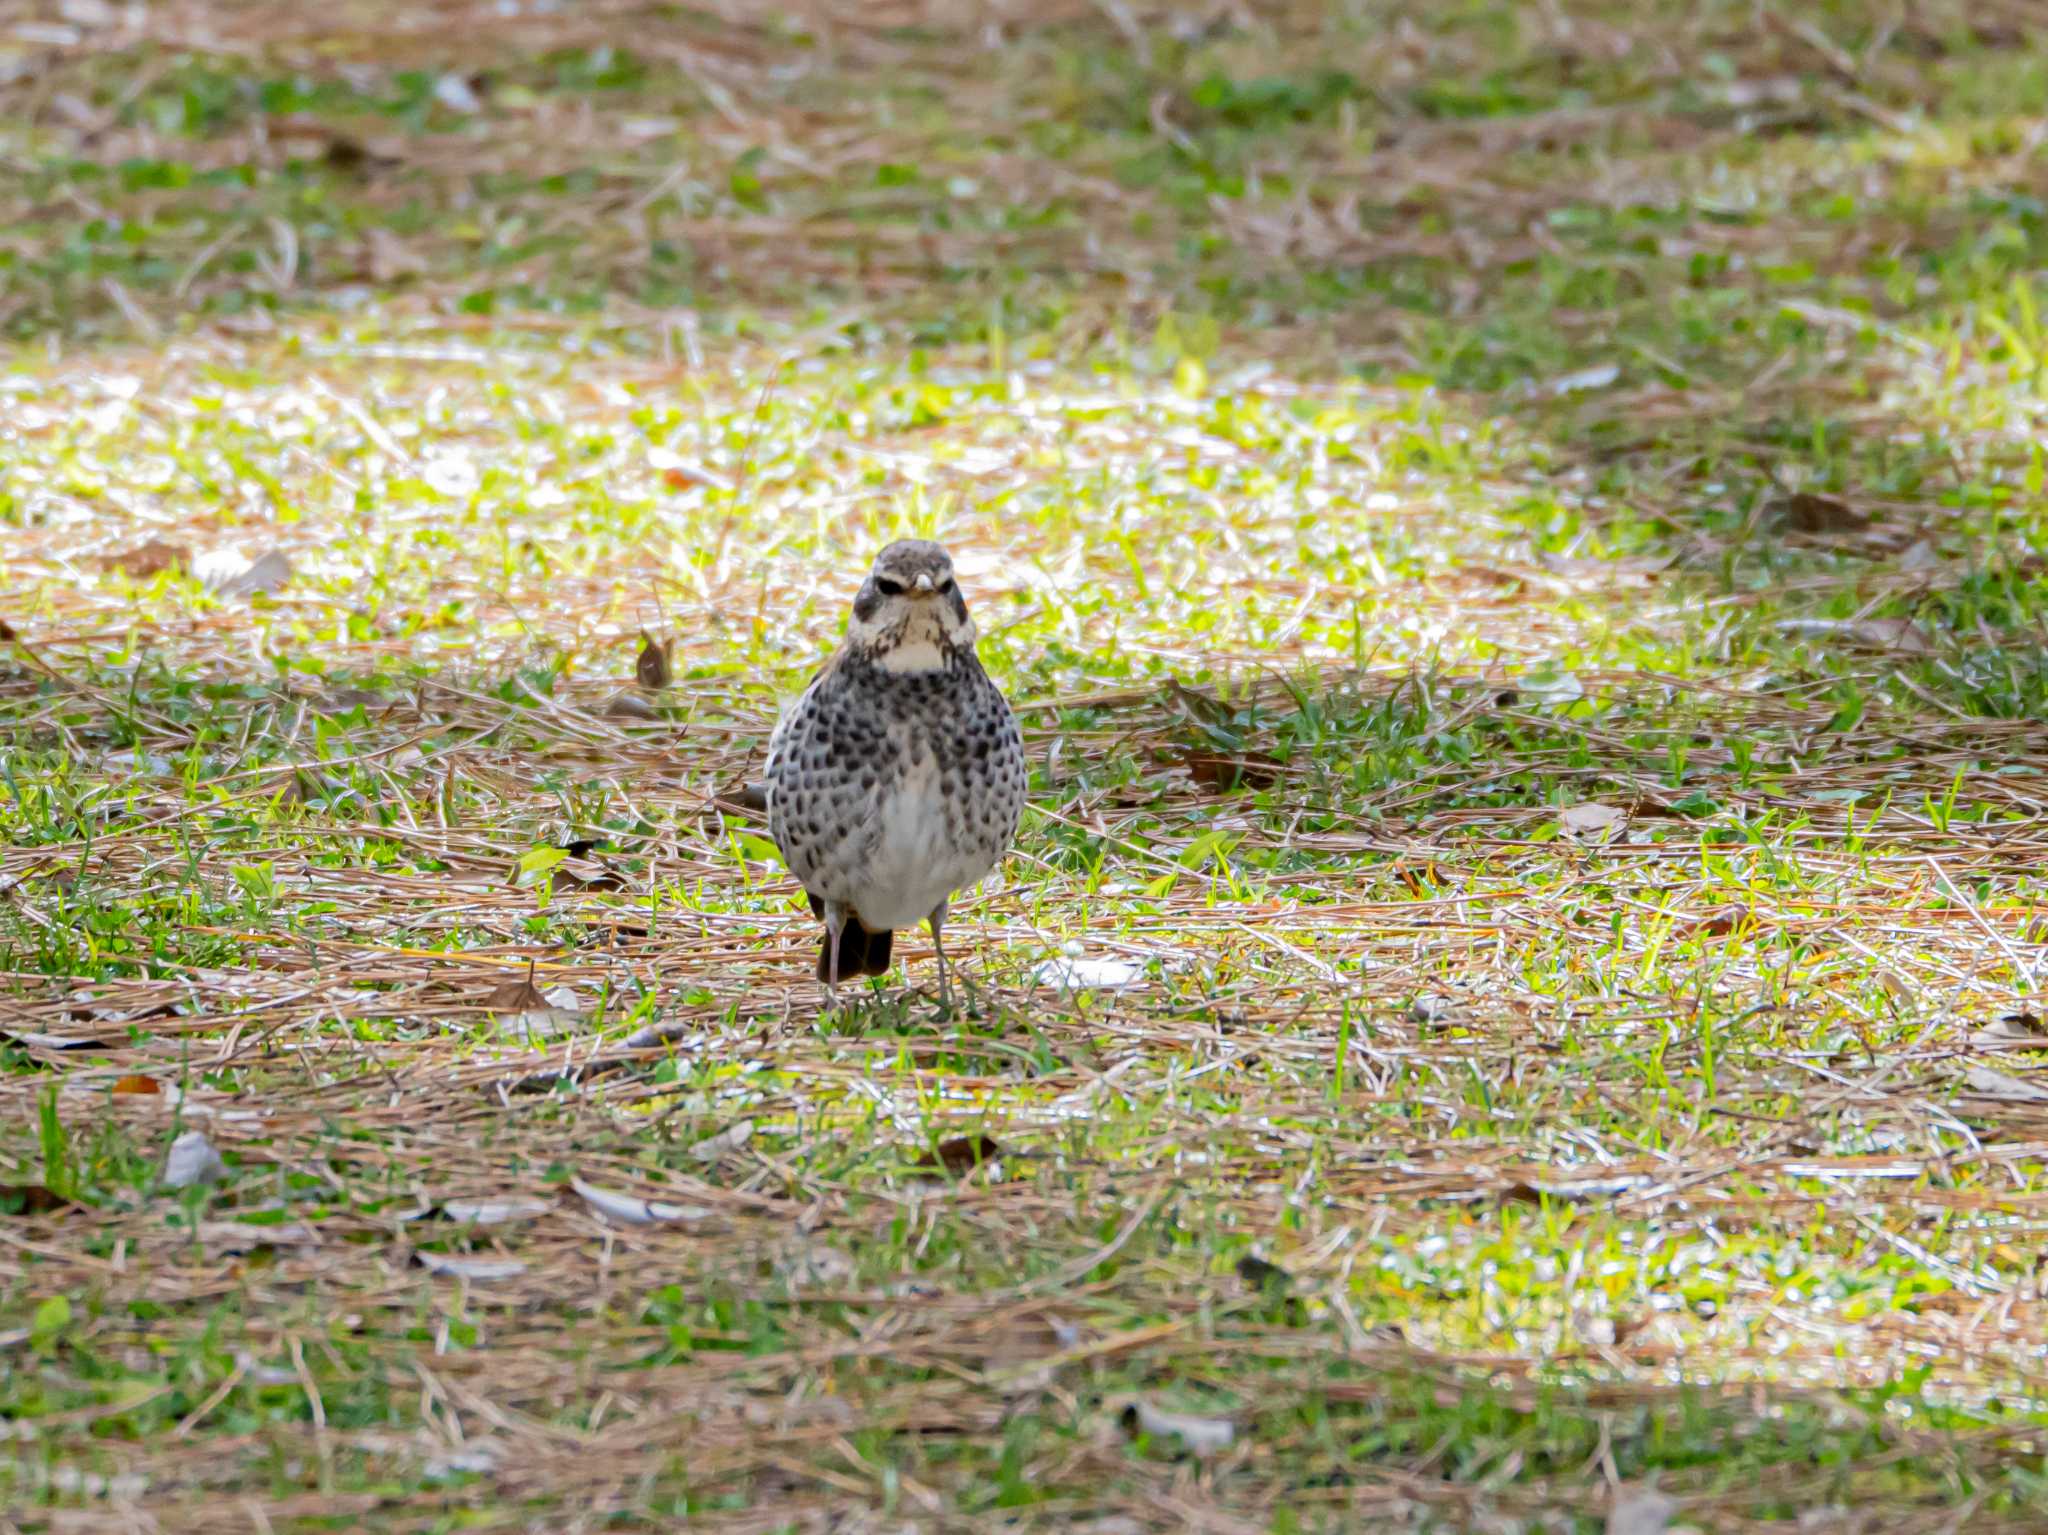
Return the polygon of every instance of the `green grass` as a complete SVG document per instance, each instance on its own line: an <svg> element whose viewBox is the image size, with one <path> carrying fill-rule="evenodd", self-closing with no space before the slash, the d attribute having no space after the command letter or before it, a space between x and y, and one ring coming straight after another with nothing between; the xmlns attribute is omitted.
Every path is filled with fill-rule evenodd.
<svg viewBox="0 0 2048 1535"><path fill-rule="evenodd" d="M1084 7L986 33L917 7L733 25L690 10L523 16L380 34L251 10L232 49L94 24L0 43L0 828L0 1527L331 1530L948 1528L1600 1530L1618 1492L1658 1488L1697 1531L2034 1529L2043 1495L2041 860L2048 235L2034 167L2048 38L2014 9L1476 4L1264 7L1255 25ZM1012 859L948 927L969 1005L942 1013L927 948L834 1013L814 997L809 916L757 820L715 797L755 774L775 715L829 649L873 549L905 532L946 541L1030 747L1033 804ZM219 1182L171 1188L171 1144L197 1128L226 1160ZM601 1221L577 1183L681 1207L652 1225ZM286 558L288 580L223 590L223 552ZM672 641L666 688L633 683L644 634Z"/></svg>

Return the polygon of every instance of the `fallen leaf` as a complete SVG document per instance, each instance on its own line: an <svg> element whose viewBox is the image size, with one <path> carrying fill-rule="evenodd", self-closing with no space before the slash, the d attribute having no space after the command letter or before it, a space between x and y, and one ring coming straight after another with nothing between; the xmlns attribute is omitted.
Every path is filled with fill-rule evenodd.
<svg viewBox="0 0 2048 1535"><path fill-rule="evenodd" d="M681 1205L650 1201L634 1196L598 1188L575 1176L571 1181L571 1187L601 1217L616 1224L645 1225L669 1222L694 1222L711 1218L716 1212L708 1207Z"/></svg>
<svg viewBox="0 0 2048 1535"><path fill-rule="evenodd" d="M434 99L449 110L460 115L474 115L482 110L482 103L469 79L453 72L441 75L435 83L432 93Z"/></svg>
<svg viewBox="0 0 2048 1535"><path fill-rule="evenodd" d="M432 1212L455 1222L478 1226L500 1225L540 1217L554 1208L548 1201L531 1198L509 1198L497 1200L444 1201Z"/></svg>
<svg viewBox="0 0 2048 1535"><path fill-rule="evenodd" d="M1233 730L1236 720L1235 711L1222 701L1187 686L1177 678L1169 676L1165 684L1170 697L1180 705L1189 716L1197 722L1215 726L1225 732Z"/></svg>
<svg viewBox="0 0 2048 1535"><path fill-rule="evenodd" d="M1560 825L1567 831L1580 835L1584 835L1616 827L1628 819L1630 813L1623 808L1598 802L1585 802L1563 809L1558 818Z"/></svg>
<svg viewBox="0 0 2048 1535"><path fill-rule="evenodd" d="M546 997L534 983L531 964L526 975L504 981L495 987L487 999L486 1005L496 1012L519 1012L548 1005Z"/></svg>
<svg viewBox="0 0 2048 1535"><path fill-rule="evenodd" d="M1938 568L1943 562L1937 547L1928 539L1922 538L1911 544L1897 556L1897 566L1901 571L1920 572Z"/></svg>
<svg viewBox="0 0 2048 1535"><path fill-rule="evenodd" d="M0 1184L0 1215L27 1216L50 1214L81 1207L72 1200L55 1192L42 1184Z"/></svg>
<svg viewBox="0 0 2048 1535"><path fill-rule="evenodd" d="M121 1048L123 1042L92 1035L69 1036L30 1031L11 1030L0 1033L0 1037L21 1045L53 1051L110 1050Z"/></svg>
<svg viewBox="0 0 2048 1535"><path fill-rule="evenodd" d="M422 1476L432 1480L444 1480L463 1475L489 1475L496 1471L506 1454L505 1446L493 1440L468 1440L459 1447L425 1460L421 1467Z"/></svg>
<svg viewBox="0 0 2048 1535"><path fill-rule="evenodd" d="M1777 627L1783 632L1833 637L1867 650L1916 654L1933 654L1937 648L1933 638L1924 628L1911 620L1896 618L1871 618L1856 620L1800 619L1781 620Z"/></svg>
<svg viewBox="0 0 2048 1535"><path fill-rule="evenodd" d="M996 1385L1014 1394L1043 1389L1050 1379L1049 1369L1032 1368L1042 1364L1050 1365L1062 1351L1078 1346L1084 1340L1081 1330L1069 1321L1051 1312L1030 1312L993 1318L976 1336L975 1345L983 1374L1003 1377Z"/></svg>
<svg viewBox="0 0 2048 1535"><path fill-rule="evenodd" d="M1849 638L1872 649L1900 651L1915 654L1932 654L1936 649L1935 642L1926 629L1910 620L1895 618L1875 618L1855 622L1846 632Z"/></svg>
<svg viewBox="0 0 2048 1535"><path fill-rule="evenodd" d="M1433 993L1417 996L1411 1003L1406 1014L1408 1021L1419 1026L1429 1026L1445 1022L1455 1017L1457 1012L1457 1002L1447 995Z"/></svg>
<svg viewBox="0 0 2048 1535"><path fill-rule="evenodd" d="M102 557L99 563L101 570L119 572L136 581L144 580L163 572L189 569L192 563L191 553L186 546L158 539L152 539L137 547L119 554Z"/></svg>
<svg viewBox="0 0 2048 1535"><path fill-rule="evenodd" d="M1524 700L1539 704L1556 704L1573 702L1585 697L1585 687L1576 674L1564 672L1553 674L1542 674L1518 679L1514 690L1518 696L1517 702Z"/></svg>
<svg viewBox="0 0 2048 1535"><path fill-rule="evenodd" d="M942 1167L955 1175L965 1174L978 1166L993 1162L1003 1153L1003 1147L992 1136L982 1135L955 1137L941 1141L934 1151L927 1152L910 1165L929 1169Z"/></svg>
<svg viewBox="0 0 2048 1535"><path fill-rule="evenodd" d="M1870 525L1871 518L1837 497L1801 490L1773 504L1784 525L1792 531L1808 534L1830 534L1862 531Z"/></svg>
<svg viewBox="0 0 2048 1535"><path fill-rule="evenodd" d="M693 1156L707 1162L716 1161L745 1145L754 1134L755 1124L752 1119L742 1119L721 1131L697 1142L689 1148Z"/></svg>
<svg viewBox="0 0 2048 1535"><path fill-rule="evenodd" d="M812 1290L846 1286L858 1278L858 1267L851 1257L837 1247L804 1232L793 1232L788 1239L774 1246L768 1254L776 1276L790 1287Z"/></svg>
<svg viewBox="0 0 2048 1535"><path fill-rule="evenodd" d="M1121 959L1093 959L1063 955L1039 965L1033 973L1034 984L1074 991L1119 989L1136 984L1142 979L1143 967L1136 963Z"/></svg>
<svg viewBox="0 0 2048 1535"><path fill-rule="evenodd" d="M526 1272L528 1266L523 1260L459 1256L416 1250L413 1256L420 1266L435 1274L474 1280L495 1280L515 1277Z"/></svg>
<svg viewBox="0 0 2048 1535"><path fill-rule="evenodd" d="M1223 792L1244 788L1255 790L1269 788L1279 782L1284 765L1278 757L1262 752L1246 752L1229 756L1190 750L1180 760L1197 784Z"/></svg>
<svg viewBox="0 0 2048 1535"><path fill-rule="evenodd" d="M2033 1013L2022 1012L2004 1015L1970 1035L1970 1044L1980 1048L2048 1048L2048 1025Z"/></svg>
<svg viewBox="0 0 2048 1535"><path fill-rule="evenodd" d="M672 681L670 657L674 641L672 636L659 642L642 630L642 646L635 663L635 676L641 686L653 690L666 689Z"/></svg>
<svg viewBox="0 0 2048 1535"><path fill-rule="evenodd" d="M18 641L18 634L4 618L0 618L0 641L13 643Z"/></svg>
<svg viewBox="0 0 2048 1535"><path fill-rule="evenodd" d="M1537 1204L1547 1198L1554 1201L1608 1198L1643 1187L1653 1181L1645 1174L1620 1174L1612 1176L1568 1176L1560 1178L1531 1178L1509 1182L1500 1194L1504 1201Z"/></svg>
<svg viewBox="0 0 2048 1535"><path fill-rule="evenodd" d="M217 589L220 595L228 597L242 597L272 594L282 589L290 580L293 572L288 558L280 552L268 551L260 556L245 570L221 583Z"/></svg>
<svg viewBox="0 0 2048 1535"><path fill-rule="evenodd" d="M656 710L646 699L630 689L625 689L613 694L603 706L602 713L607 717L654 721L657 717Z"/></svg>
<svg viewBox="0 0 2048 1535"><path fill-rule="evenodd" d="M1178 1438L1196 1457L1207 1457L1229 1449L1236 1440L1236 1424L1228 1418L1204 1416L1169 1411L1142 1397L1128 1403L1119 1415L1119 1420L1127 1433L1135 1437L1140 1434L1155 1438Z"/></svg>
<svg viewBox="0 0 2048 1535"><path fill-rule="evenodd" d="M267 1223L222 1220L200 1222L198 1235L203 1245L211 1252L221 1255L249 1254L266 1249L309 1246L318 1244L319 1235L313 1227L301 1222Z"/></svg>
<svg viewBox="0 0 2048 1535"><path fill-rule="evenodd" d="M130 1074L121 1077L112 1085L111 1092L116 1095L160 1095L162 1091L160 1084L153 1078L146 1075Z"/></svg>
<svg viewBox="0 0 2048 1535"><path fill-rule="evenodd" d="M541 992L529 979L504 983L492 994L491 1005L497 1014L497 1031L501 1037L529 1041L542 1040L559 1036L584 1021L587 1011L580 997L572 988L560 985Z"/></svg>
<svg viewBox="0 0 2048 1535"><path fill-rule="evenodd" d="M1603 388L1615 382L1619 376L1619 366L1610 363L1596 365L1558 376L1548 381L1541 391L1553 397Z"/></svg>
<svg viewBox="0 0 2048 1535"><path fill-rule="evenodd" d="M214 1182L226 1174L227 1168L222 1158L202 1131L192 1130L183 1133L173 1142L167 1159L163 1180L167 1187L175 1189Z"/></svg>
<svg viewBox="0 0 2048 1535"><path fill-rule="evenodd" d="M664 484L671 490L681 490L697 485L730 493L734 487L730 480L698 463L667 449L657 447L648 449L648 465L657 471Z"/></svg>
<svg viewBox="0 0 2048 1535"><path fill-rule="evenodd" d="M1691 936L1716 937L1731 935L1739 930L1747 918L1748 912L1739 905L1729 904L1693 920L1685 929Z"/></svg>
<svg viewBox="0 0 2048 1535"><path fill-rule="evenodd" d="M1653 1489L1639 1488L1622 1488L1615 1491L1605 1526L1606 1535L1664 1535L1679 1505L1674 1499Z"/></svg>
<svg viewBox="0 0 2048 1535"><path fill-rule="evenodd" d="M2007 1102L2048 1102L2048 1089L2011 1075L1984 1067L1971 1067L1964 1073L1964 1082L1966 1089L1977 1096Z"/></svg>

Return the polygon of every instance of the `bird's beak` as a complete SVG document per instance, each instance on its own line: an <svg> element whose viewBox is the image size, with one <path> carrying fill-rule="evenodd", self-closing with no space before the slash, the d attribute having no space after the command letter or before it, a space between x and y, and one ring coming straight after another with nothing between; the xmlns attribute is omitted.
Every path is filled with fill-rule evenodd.
<svg viewBox="0 0 2048 1535"><path fill-rule="evenodd" d="M920 572L913 578L912 588L916 593L930 593L934 588L933 578L929 572Z"/></svg>

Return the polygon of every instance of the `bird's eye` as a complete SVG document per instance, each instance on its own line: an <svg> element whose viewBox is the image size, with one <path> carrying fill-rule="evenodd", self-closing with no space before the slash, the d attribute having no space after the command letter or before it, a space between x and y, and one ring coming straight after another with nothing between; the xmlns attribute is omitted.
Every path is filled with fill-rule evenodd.
<svg viewBox="0 0 2048 1535"><path fill-rule="evenodd" d="M956 581L949 577L940 588L941 595L953 596L957 591Z"/></svg>
<svg viewBox="0 0 2048 1535"><path fill-rule="evenodd" d="M876 588L880 594L886 597L893 597L902 595L904 590L902 584L896 581L878 576L875 580Z"/></svg>

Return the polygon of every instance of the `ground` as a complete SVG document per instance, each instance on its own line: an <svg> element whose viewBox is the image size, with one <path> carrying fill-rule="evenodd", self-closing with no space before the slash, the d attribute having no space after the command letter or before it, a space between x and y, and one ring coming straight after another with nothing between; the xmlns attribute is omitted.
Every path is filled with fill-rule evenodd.
<svg viewBox="0 0 2048 1535"><path fill-rule="evenodd" d="M50 0L0 20L0 1255L0 1531L894 1530L1996 1531L2044 1528L2048 1025L2041 1022L2048 403L2048 20L2028 2L884 3L309 6ZM825 1011L809 978L816 929L745 797L778 710L828 652L873 549L913 532L949 544L1031 756L1031 808L1012 858L948 925L965 1005L942 1011L924 935L900 941L897 973Z"/></svg>

